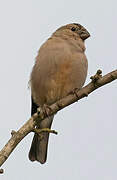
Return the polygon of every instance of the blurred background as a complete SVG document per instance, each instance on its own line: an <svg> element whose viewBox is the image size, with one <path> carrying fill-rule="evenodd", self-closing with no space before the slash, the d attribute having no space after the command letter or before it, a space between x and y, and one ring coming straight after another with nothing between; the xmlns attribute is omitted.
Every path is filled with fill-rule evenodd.
<svg viewBox="0 0 117 180"><path fill-rule="evenodd" d="M86 53L89 65L88 74L86 84L90 82L90 77L96 73L97 69L101 69L104 75L105 74L114 70L117 68L117 9L116 11L117 3L115 0L81 1L71 0L73 1L61 0L57 1L53 0L49 1L27 0L9 0L0 1L0 87L0 117L1 121L0 126L0 148L3 147L10 137L11 130L17 130L29 119L31 106L30 95L30 90L28 87L28 83L31 71L38 51L43 42L60 26L70 23L79 23L86 27L91 34L91 37L86 42ZM117 105L117 81L115 81L95 91L87 98L85 98L59 112L55 117L52 128L59 132L58 136L51 134L50 137L47 163L42 165L37 162L30 162L28 159L28 153L32 139L33 133L30 133L17 147L2 167L5 171L4 175L0 175L2 180L21 180L44 179L69 180L74 179L87 180L111 180L117 178L117 117L116 113Z"/></svg>

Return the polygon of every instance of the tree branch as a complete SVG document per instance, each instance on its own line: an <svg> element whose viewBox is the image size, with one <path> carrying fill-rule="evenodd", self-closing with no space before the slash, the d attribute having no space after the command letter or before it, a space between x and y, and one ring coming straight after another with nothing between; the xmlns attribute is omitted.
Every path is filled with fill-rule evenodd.
<svg viewBox="0 0 117 180"><path fill-rule="evenodd" d="M87 96L92 92L100 87L113 81L116 79L117 79L117 70L114 71L109 73L102 77L102 73L99 69L95 75L91 77L92 81L87 85L80 90L78 90L76 89L67 96L48 107L48 111L46 114L44 108L38 108L38 110L23 126L16 132L17 131L12 131L11 134L12 137L10 139L0 152L0 166L4 163L15 148L24 137L31 132L33 132L40 133L44 131L45 132L57 134L57 132L53 130L45 129L40 130L35 128L36 124L37 124L48 116L52 115L64 108L73 103ZM0 169L0 173L3 173L3 169Z"/></svg>

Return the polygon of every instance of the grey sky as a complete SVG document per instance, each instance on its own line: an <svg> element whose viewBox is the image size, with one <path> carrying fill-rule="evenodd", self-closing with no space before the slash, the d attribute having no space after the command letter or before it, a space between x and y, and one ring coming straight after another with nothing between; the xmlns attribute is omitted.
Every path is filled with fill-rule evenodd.
<svg viewBox="0 0 117 180"><path fill-rule="evenodd" d="M103 74L107 73L117 68L117 34L117 4L116 0L100 0L96 1L92 0L82 1L71 0L73 1L63 0L56 1L54 0L49 1L29 0L5 0L0 2L0 56L0 111L1 120L0 133L0 147L1 149L10 137L10 133L12 129L17 130L30 116L30 92L28 88L28 82L31 70L34 63L35 57L40 46L59 26L73 22L80 23L86 27L91 34L91 38L86 41L86 52L89 63L89 68L88 72L87 83L91 80L88 79L99 69L102 69ZM101 88L93 93L87 98L83 99L77 103L65 109L56 115L53 125L53 128L59 132L59 136L51 135L49 145L49 149L47 162L45 165L41 165L37 162L33 163L28 160L28 153L33 134L28 135L18 146L3 166L5 170L5 174L1 175L0 179L5 180L45 179L68 180L74 179L87 180L111 180L117 178L117 117L116 113L117 101L117 81Z"/></svg>

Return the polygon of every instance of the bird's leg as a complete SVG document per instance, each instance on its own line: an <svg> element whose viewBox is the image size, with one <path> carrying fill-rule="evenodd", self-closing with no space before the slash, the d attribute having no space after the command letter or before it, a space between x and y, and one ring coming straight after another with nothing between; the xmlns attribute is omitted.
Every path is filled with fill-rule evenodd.
<svg viewBox="0 0 117 180"><path fill-rule="evenodd" d="M74 94L75 95L77 99L79 99L78 92L80 89L78 88L76 88L72 90L69 94Z"/></svg>
<svg viewBox="0 0 117 180"><path fill-rule="evenodd" d="M50 116L50 113L52 113L52 110L49 105L45 104L44 104L42 108L43 110L44 115L46 116Z"/></svg>
<svg viewBox="0 0 117 180"><path fill-rule="evenodd" d="M49 105L44 104L42 107L37 108L37 110L38 116L39 116L43 119L46 117L50 116L52 114L52 110ZM37 117L37 119L38 119L38 118Z"/></svg>

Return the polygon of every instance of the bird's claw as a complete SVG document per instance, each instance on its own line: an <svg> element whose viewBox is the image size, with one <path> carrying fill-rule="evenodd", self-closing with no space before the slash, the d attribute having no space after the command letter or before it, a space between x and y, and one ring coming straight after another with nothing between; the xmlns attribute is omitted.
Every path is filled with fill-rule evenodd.
<svg viewBox="0 0 117 180"><path fill-rule="evenodd" d="M77 99L79 99L78 92L80 89L78 88L73 89L70 93L70 94L74 94L75 95Z"/></svg>
<svg viewBox="0 0 117 180"><path fill-rule="evenodd" d="M51 111L52 113L52 109L49 107L51 106L49 106L45 104L44 103L42 110L43 108L43 112L45 116L49 116L50 114Z"/></svg>
<svg viewBox="0 0 117 180"><path fill-rule="evenodd" d="M43 107L39 107L37 110L38 115L41 116L42 120L44 117L50 116L50 113L52 113L52 109L49 107L51 106L49 106L45 104L44 103Z"/></svg>

